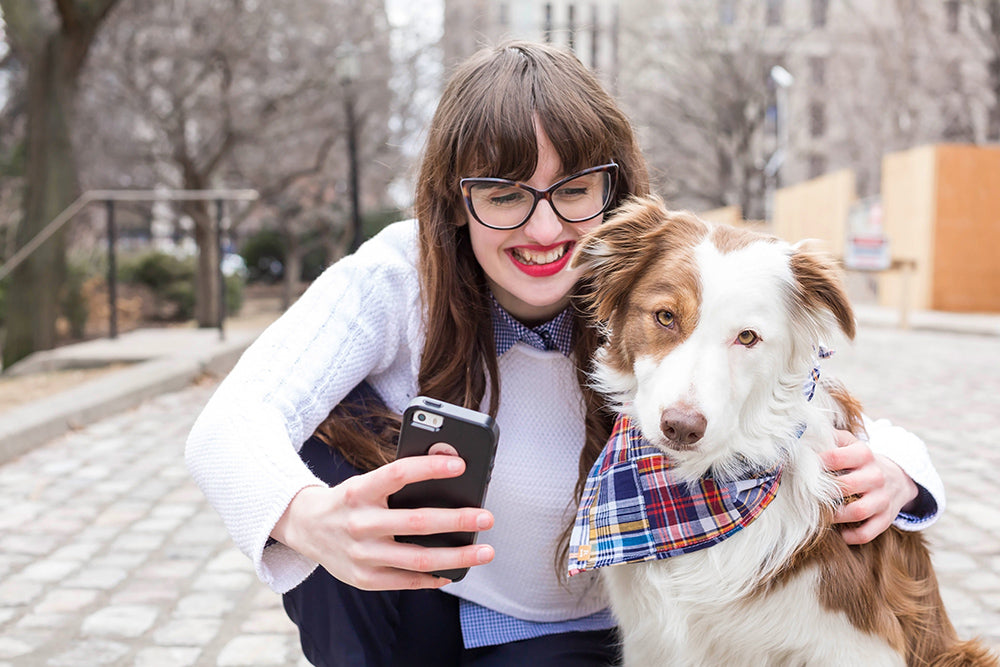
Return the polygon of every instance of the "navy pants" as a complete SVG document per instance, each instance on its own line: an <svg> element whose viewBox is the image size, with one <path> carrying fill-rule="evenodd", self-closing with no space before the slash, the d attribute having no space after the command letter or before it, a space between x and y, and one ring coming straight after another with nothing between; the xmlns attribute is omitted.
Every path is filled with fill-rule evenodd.
<svg viewBox="0 0 1000 667"><path fill-rule="evenodd" d="M618 659L618 638L614 631L564 633L491 647L467 650L463 648L457 598L439 590L395 591L363 591L340 582L320 566L300 585L282 596L286 612L298 627L304 654L309 661L318 666L381 667L421 666L434 667L494 667L538 665L557 667L594 667L615 664ZM303 445L300 455L315 474L329 484L334 485L359 472L341 456L314 436Z"/></svg>

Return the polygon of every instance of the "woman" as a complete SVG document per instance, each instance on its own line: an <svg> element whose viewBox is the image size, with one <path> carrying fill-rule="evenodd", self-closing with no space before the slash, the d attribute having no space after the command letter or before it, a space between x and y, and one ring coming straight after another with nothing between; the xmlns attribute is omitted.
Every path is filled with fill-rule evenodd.
<svg viewBox="0 0 1000 667"><path fill-rule="evenodd" d="M648 175L629 122L590 72L570 54L548 46L518 42L479 52L454 73L432 121L417 186L416 219L389 226L355 253L329 268L291 309L253 344L205 408L188 441L187 459L193 475L264 582L285 595L285 607L299 627L305 655L316 664L497 664L595 665L612 663L618 654L613 622L596 579L586 574L566 580L557 574L580 483L609 434L612 417L586 383L586 365L599 340L570 306L577 275L566 267L575 242L626 196L648 193ZM490 412L500 425L501 439L485 509L388 510L386 497L409 482L460 475L465 464L455 456L424 456L392 461L397 415L417 393ZM871 447L894 452L895 464L851 437L826 463L843 474L844 491L861 497L843 509L841 519L860 524L846 539L868 540L894 520L910 527L932 520L944 495L921 442L905 431L887 425L873 430ZM393 535L487 530L472 547L428 549L394 541ZM450 583L428 572L472 567L463 581ZM916 503L917 516L896 518L901 507Z"/></svg>

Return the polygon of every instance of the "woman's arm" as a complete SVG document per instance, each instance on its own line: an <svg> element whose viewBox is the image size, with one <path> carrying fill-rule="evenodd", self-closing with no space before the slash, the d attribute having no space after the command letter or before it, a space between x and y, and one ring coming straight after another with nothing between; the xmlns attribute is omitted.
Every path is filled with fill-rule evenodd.
<svg viewBox="0 0 1000 667"><path fill-rule="evenodd" d="M820 453L827 469L841 472L837 479L845 496L858 496L852 502L840 507L835 516L835 522L856 525L842 527L842 533L849 544L858 544L870 541L893 524L904 530L919 530L934 523L946 505L943 482L931 462L925 444L915 435L885 420L872 421L865 416L864 424L870 441L862 441L845 431L837 431L837 448Z"/></svg>
<svg viewBox="0 0 1000 667"><path fill-rule="evenodd" d="M185 458L193 478L222 518L238 547L253 561L260 579L279 592L295 586L313 570L317 563L280 544L264 549L268 536L292 501L305 487L326 487L301 460L296 452L336 403L367 375L387 369L404 346L411 316L420 319L414 311L419 288L411 257L399 251L399 243L375 243L325 271L296 303L250 346L207 404L188 437Z"/></svg>

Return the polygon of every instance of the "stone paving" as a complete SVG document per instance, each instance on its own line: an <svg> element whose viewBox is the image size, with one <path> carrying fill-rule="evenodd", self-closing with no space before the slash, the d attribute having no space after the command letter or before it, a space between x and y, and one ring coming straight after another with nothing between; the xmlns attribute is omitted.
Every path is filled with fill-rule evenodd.
<svg viewBox="0 0 1000 667"><path fill-rule="evenodd" d="M845 381L849 389L862 400L866 414L876 418L887 418L922 437L945 484L947 508L938 522L926 530L942 589L942 595L960 637L979 636L1000 652L1000 337L870 328L864 328L853 345L841 348L823 367Z"/></svg>
<svg viewBox="0 0 1000 667"><path fill-rule="evenodd" d="M207 382L151 400L137 408L61 437L0 468L0 665L78 666L305 665L293 626L281 610L280 599L256 579L247 560L233 548L219 519L190 480L182 460L184 437L215 385ZM948 509L939 523L927 531L949 611L962 636L979 635L1000 650L1000 482L995 471L1000 460L1000 338L865 328L853 348L843 347L824 367L847 381L872 416L887 418L920 434L927 443L948 490Z"/></svg>
<svg viewBox="0 0 1000 667"><path fill-rule="evenodd" d="M305 665L295 630L281 608L280 598L257 580L248 561L232 545L220 520L190 479L183 463L183 446L187 432L215 385L196 386L148 401L140 407L72 433L0 468L0 665L91 667L99 665L133 665L145 667L204 665Z"/></svg>

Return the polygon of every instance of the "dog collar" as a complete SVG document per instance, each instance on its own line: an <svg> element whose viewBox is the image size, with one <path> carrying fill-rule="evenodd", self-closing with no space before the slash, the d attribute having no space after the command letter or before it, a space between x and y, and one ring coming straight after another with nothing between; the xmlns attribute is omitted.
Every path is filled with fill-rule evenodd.
<svg viewBox="0 0 1000 667"><path fill-rule="evenodd" d="M722 482L716 480L709 474L691 483L679 481L671 472L671 462L661 451L644 439L628 417L619 415L610 439L588 475L570 541L569 575L604 566L661 559L706 548L730 537L755 520L776 495L782 471L780 463L769 470L749 471L738 480Z"/></svg>

